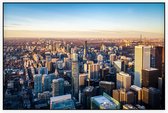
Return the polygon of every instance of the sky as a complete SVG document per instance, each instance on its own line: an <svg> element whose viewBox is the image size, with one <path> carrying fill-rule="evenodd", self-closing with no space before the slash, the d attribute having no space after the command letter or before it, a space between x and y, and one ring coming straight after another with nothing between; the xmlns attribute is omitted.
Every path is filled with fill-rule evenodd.
<svg viewBox="0 0 168 113"><path fill-rule="evenodd" d="M146 35L146 37L153 38L151 37L158 38L163 38L164 34L164 4L137 4L119 4L115 3L111 4L99 3L90 4L86 3L84 4L70 3L72 4L64 3L55 4L47 3L43 4L35 3L26 3L22 4L14 3L15 4L9 3L4 3L4 33L5 37L90 37L94 38L101 37L105 38L106 37L110 38L121 37L136 37L142 34Z"/></svg>

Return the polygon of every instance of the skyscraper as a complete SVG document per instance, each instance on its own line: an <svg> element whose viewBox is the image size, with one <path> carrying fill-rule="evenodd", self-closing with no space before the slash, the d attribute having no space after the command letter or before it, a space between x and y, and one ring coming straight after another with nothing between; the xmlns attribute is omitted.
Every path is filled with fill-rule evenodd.
<svg viewBox="0 0 168 113"><path fill-rule="evenodd" d="M149 89L145 87L143 87L142 90L142 102L144 105L148 105L149 103Z"/></svg>
<svg viewBox="0 0 168 113"><path fill-rule="evenodd" d="M149 105L151 109L160 109L161 106L160 101L161 103L160 99L161 101L160 90L156 88L150 87L149 90Z"/></svg>
<svg viewBox="0 0 168 113"><path fill-rule="evenodd" d="M110 57L110 63L113 64L113 62L117 59L116 54L111 54Z"/></svg>
<svg viewBox="0 0 168 113"><path fill-rule="evenodd" d="M112 95L112 92L115 87L115 83L113 82L104 81L100 81L99 83L100 91L99 90L100 94L103 94L103 92L107 93L108 95Z"/></svg>
<svg viewBox="0 0 168 113"><path fill-rule="evenodd" d="M83 90L82 97L82 103L85 109L90 109L90 100L93 95L94 97L94 87L92 86L88 86L84 88L86 89Z"/></svg>
<svg viewBox="0 0 168 113"><path fill-rule="evenodd" d="M53 79L52 84L52 96L57 96L65 94L64 93L64 79L62 78L58 78L60 79Z"/></svg>
<svg viewBox="0 0 168 113"><path fill-rule="evenodd" d="M100 69L100 65L98 64L90 64L88 67L88 78L91 79L98 80L99 79Z"/></svg>
<svg viewBox="0 0 168 113"><path fill-rule="evenodd" d="M139 45L141 46L135 46L135 73L134 80L134 84L140 87L141 87L142 83L142 69L149 69L150 67L150 48L149 46L145 46Z"/></svg>
<svg viewBox="0 0 168 113"><path fill-rule="evenodd" d="M117 74L117 89L123 88L127 90L129 90L129 89L131 85L131 76L129 74L122 72L118 73Z"/></svg>
<svg viewBox="0 0 168 113"><path fill-rule="evenodd" d="M157 88L158 86L158 82L159 70L155 68L150 68L148 69L143 69L142 72L142 86L145 87L153 87Z"/></svg>
<svg viewBox="0 0 168 113"><path fill-rule="evenodd" d="M86 61L87 57L87 41L85 41L84 50L84 58Z"/></svg>
<svg viewBox="0 0 168 113"><path fill-rule="evenodd" d="M134 99L135 103L137 103L141 104L142 96L142 88L139 87L135 85L132 85L130 88L131 91L134 92Z"/></svg>
<svg viewBox="0 0 168 113"><path fill-rule="evenodd" d="M164 52L163 54L164 50L163 51L164 48L160 46L156 46L155 49L155 66L159 71L159 73L158 73L161 78L162 76L162 62L164 62Z"/></svg>
<svg viewBox="0 0 168 113"><path fill-rule="evenodd" d="M42 92L42 75L41 74L37 74L35 75L34 76L34 92L37 94Z"/></svg>
<svg viewBox="0 0 168 113"><path fill-rule="evenodd" d="M51 84L49 78L50 77L46 74L45 73L42 77L43 91L49 91L50 89Z"/></svg>
<svg viewBox="0 0 168 113"><path fill-rule="evenodd" d="M79 91L79 71L78 58L78 54L74 53L72 55L72 94L77 100L79 96L78 97Z"/></svg>
<svg viewBox="0 0 168 113"><path fill-rule="evenodd" d="M79 84L81 90L85 85L85 79L87 79L88 74L86 73L82 73L84 74L80 74L79 77Z"/></svg>
<svg viewBox="0 0 168 113"><path fill-rule="evenodd" d="M103 62L103 55L99 54L97 57L98 64L99 63Z"/></svg>
<svg viewBox="0 0 168 113"><path fill-rule="evenodd" d="M41 75L45 74L48 74L48 69L45 67L39 67L38 72L38 74L43 74Z"/></svg>

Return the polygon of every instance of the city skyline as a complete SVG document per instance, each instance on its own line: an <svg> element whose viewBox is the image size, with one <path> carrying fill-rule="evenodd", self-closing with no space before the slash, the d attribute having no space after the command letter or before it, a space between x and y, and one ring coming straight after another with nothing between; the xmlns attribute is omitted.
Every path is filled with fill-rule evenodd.
<svg viewBox="0 0 168 113"><path fill-rule="evenodd" d="M21 38L22 37L39 37L43 38L47 37L62 38L60 37L69 38L74 38L79 37L83 38L87 37L96 38L102 37L103 38L126 38L130 37L135 38L140 36L140 34L147 38L164 38L164 4L160 3L155 4L137 3L138 4L130 3L123 4L117 3L110 3L112 4L104 3L101 4L97 3L73 3L67 4L63 3L53 4L48 3L46 4L34 4L36 3L29 4L25 3L20 4L18 3L12 4L4 3L4 36L8 38L15 37Z"/></svg>

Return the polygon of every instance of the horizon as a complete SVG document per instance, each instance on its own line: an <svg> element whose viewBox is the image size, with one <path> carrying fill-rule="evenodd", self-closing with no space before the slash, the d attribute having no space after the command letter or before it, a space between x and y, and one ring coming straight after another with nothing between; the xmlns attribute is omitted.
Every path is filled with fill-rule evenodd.
<svg viewBox="0 0 168 113"><path fill-rule="evenodd" d="M135 38L141 35L147 38L164 38L164 3L158 3L154 4L150 3L149 4L143 3L134 3L136 4L128 3L104 3L100 4L94 3L73 3L69 4L65 3L57 3L53 4L49 3L44 4L36 3L38 4L32 3L25 3L21 4L17 3L11 4L13 3L4 3L4 37L12 38L15 37L21 38L24 37L34 38L32 37L45 38L61 37L63 38L67 37L68 38L76 38L78 37L85 38L89 37L94 38Z"/></svg>

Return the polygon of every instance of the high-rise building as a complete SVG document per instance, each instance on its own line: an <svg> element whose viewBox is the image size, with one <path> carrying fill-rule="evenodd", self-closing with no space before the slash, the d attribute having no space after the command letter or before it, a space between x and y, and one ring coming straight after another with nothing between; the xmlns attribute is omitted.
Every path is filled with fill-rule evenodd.
<svg viewBox="0 0 168 113"><path fill-rule="evenodd" d="M100 69L100 80L105 80L105 76L109 74L109 68L105 67L107 68Z"/></svg>
<svg viewBox="0 0 168 113"><path fill-rule="evenodd" d="M134 93L132 91L128 91L127 93L126 91L126 97L125 100L126 98L126 103L129 104L134 104Z"/></svg>
<svg viewBox="0 0 168 113"><path fill-rule="evenodd" d="M160 101L161 103L160 99L161 101L160 90L156 88L150 87L149 90L149 105L151 109L160 109L161 106Z"/></svg>
<svg viewBox="0 0 168 113"><path fill-rule="evenodd" d="M50 79L49 81L49 76L46 74L45 73L42 77L42 78L43 91L49 91L51 86Z"/></svg>
<svg viewBox="0 0 168 113"><path fill-rule="evenodd" d="M102 97L102 95L98 96L91 97L91 109L105 109L103 110L114 109L112 110L120 109L120 103L116 100L105 93L104 93Z"/></svg>
<svg viewBox="0 0 168 113"><path fill-rule="evenodd" d="M42 74L48 74L48 69L45 67L40 67L38 70L38 74L44 75Z"/></svg>
<svg viewBox="0 0 168 113"><path fill-rule="evenodd" d="M66 95L65 95L53 97L50 98L50 109L55 110L74 110L75 109L75 105L73 99L72 101L71 96L72 95L68 94Z"/></svg>
<svg viewBox="0 0 168 113"><path fill-rule="evenodd" d="M113 62L113 66L115 67L117 72L125 71L124 70L124 61L122 60L117 60Z"/></svg>
<svg viewBox="0 0 168 113"><path fill-rule="evenodd" d="M91 64L89 65L88 66L88 78L91 79L98 80L99 79L100 69L100 65L98 64Z"/></svg>
<svg viewBox="0 0 168 113"><path fill-rule="evenodd" d="M161 78L162 76L162 64L164 61L164 50L162 49L165 49L161 46L156 46L155 49L155 66L159 71L159 73L158 73Z"/></svg>
<svg viewBox="0 0 168 113"><path fill-rule="evenodd" d="M115 99L123 104L134 104L135 103L134 100L134 93L131 91L127 91L124 89L115 89L117 90L113 90L113 98Z"/></svg>
<svg viewBox="0 0 168 113"><path fill-rule="evenodd" d="M141 104L142 98L142 88L139 87L135 85L132 85L130 88L130 89L134 94L134 102L140 104Z"/></svg>
<svg viewBox="0 0 168 113"><path fill-rule="evenodd" d="M84 59L87 59L87 41L85 41L84 50Z"/></svg>
<svg viewBox="0 0 168 113"><path fill-rule="evenodd" d="M52 67L52 62L51 61L47 61L45 67L47 67L48 71L51 72L52 72L53 66Z"/></svg>
<svg viewBox="0 0 168 113"><path fill-rule="evenodd" d="M103 55L99 54L97 57L97 59L98 63L103 62Z"/></svg>
<svg viewBox="0 0 168 113"><path fill-rule="evenodd" d="M52 82L52 96L55 96L64 95L64 79L62 78L58 78L60 79L54 79Z"/></svg>
<svg viewBox="0 0 168 113"><path fill-rule="evenodd" d="M86 63L84 65L84 73L87 73L88 69L87 67L88 67Z"/></svg>
<svg viewBox="0 0 168 113"><path fill-rule="evenodd" d="M79 74L79 83L80 89L85 86L85 79L87 79L88 74L86 73L82 73L84 74Z"/></svg>
<svg viewBox="0 0 168 113"><path fill-rule="evenodd" d="M111 54L110 57L110 63L113 64L114 60L115 62L117 58L116 54Z"/></svg>
<svg viewBox="0 0 168 113"><path fill-rule="evenodd" d="M72 94L78 101L78 97L80 96L78 96L79 92L79 71L78 58L78 54L74 53L72 55Z"/></svg>
<svg viewBox="0 0 168 113"><path fill-rule="evenodd" d="M123 104L127 103L126 102L126 91L124 89L120 89L120 102Z"/></svg>
<svg viewBox="0 0 168 113"><path fill-rule="evenodd" d="M151 68L147 69L143 69L142 72L142 87L153 87L157 88L158 86L158 82L159 70L155 68Z"/></svg>
<svg viewBox="0 0 168 113"><path fill-rule="evenodd" d="M134 71L135 69L134 83L135 85L141 87L142 83L142 70L145 69L149 69L150 67L150 48L149 46L145 46L139 45L141 46L135 46L135 66L133 67L135 67Z"/></svg>
<svg viewBox="0 0 168 113"><path fill-rule="evenodd" d="M147 106L149 103L149 89L145 87L143 87L142 90L142 103Z"/></svg>
<svg viewBox="0 0 168 113"><path fill-rule="evenodd" d="M131 76L129 74L122 72L118 73L117 74L117 89L123 88L127 90L129 90L131 85Z"/></svg>
<svg viewBox="0 0 168 113"><path fill-rule="evenodd" d="M86 89L83 90L82 97L82 104L85 110L86 109L90 109L91 104L90 103L91 96L92 98L94 95L94 87L92 86L88 86L84 88Z"/></svg>
<svg viewBox="0 0 168 113"><path fill-rule="evenodd" d="M64 62L61 60L56 62L57 66L57 69L61 69L60 70L64 68Z"/></svg>
<svg viewBox="0 0 168 113"><path fill-rule="evenodd" d="M66 80L64 82L64 94L71 94L71 87L72 87L70 83Z"/></svg>
<svg viewBox="0 0 168 113"><path fill-rule="evenodd" d="M103 92L108 93L106 94L111 95L113 90L115 87L115 83L113 82L103 81L101 81L99 82L100 94L103 94Z"/></svg>
<svg viewBox="0 0 168 113"><path fill-rule="evenodd" d="M34 76L34 92L37 94L42 92L42 75L41 74L37 74L35 75Z"/></svg>
<svg viewBox="0 0 168 113"><path fill-rule="evenodd" d="M114 91L113 89L113 93L112 96L115 100L120 101L120 90L119 89L115 89Z"/></svg>

